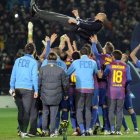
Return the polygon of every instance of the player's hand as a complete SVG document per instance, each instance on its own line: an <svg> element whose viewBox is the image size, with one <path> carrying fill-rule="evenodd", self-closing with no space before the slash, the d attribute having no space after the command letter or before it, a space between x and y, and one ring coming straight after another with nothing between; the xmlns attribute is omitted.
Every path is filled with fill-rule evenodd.
<svg viewBox="0 0 140 140"><path fill-rule="evenodd" d="M34 98L37 98L38 97L38 93L34 93Z"/></svg>
<svg viewBox="0 0 140 140"><path fill-rule="evenodd" d="M45 41L50 41L50 39L47 35L45 38Z"/></svg>
<svg viewBox="0 0 140 140"><path fill-rule="evenodd" d="M29 30L33 30L33 23L32 22L28 22L28 28Z"/></svg>
<svg viewBox="0 0 140 140"><path fill-rule="evenodd" d="M70 24L73 23L77 24L78 22L78 21L71 18L71 19L68 20L68 24L69 22Z"/></svg>
<svg viewBox="0 0 140 140"><path fill-rule="evenodd" d="M68 98L68 96L64 96L64 100L67 100Z"/></svg>
<svg viewBox="0 0 140 140"><path fill-rule="evenodd" d="M77 19L79 16L78 10L73 10L72 12L75 16Z"/></svg>
<svg viewBox="0 0 140 140"><path fill-rule="evenodd" d="M42 42L45 48L46 46L47 48L47 42L43 40L42 41Z"/></svg>
<svg viewBox="0 0 140 140"><path fill-rule="evenodd" d="M64 37L66 42L69 42L70 40L70 39L66 34Z"/></svg>
<svg viewBox="0 0 140 140"><path fill-rule="evenodd" d="M10 89L9 92L12 97L14 92L15 94L15 90Z"/></svg>
<svg viewBox="0 0 140 140"><path fill-rule="evenodd" d="M51 35L51 44L55 41L58 36L57 37L57 33L56 35L55 33Z"/></svg>
<svg viewBox="0 0 140 140"><path fill-rule="evenodd" d="M91 42L95 42L97 45L97 36L95 35L90 37Z"/></svg>

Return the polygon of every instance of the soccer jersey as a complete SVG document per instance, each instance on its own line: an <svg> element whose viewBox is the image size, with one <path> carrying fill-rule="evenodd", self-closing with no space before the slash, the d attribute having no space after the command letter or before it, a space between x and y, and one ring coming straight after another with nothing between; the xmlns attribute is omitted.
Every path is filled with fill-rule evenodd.
<svg viewBox="0 0 140 140"><path fill-rule="evenodd" d="M125 88L130 82L132 80L130 72L130 67L127 65L123 63L119 60L116 60L110 64L107 65L105 70L103 74L103 78L106 78L108 75L108 84L106 97L107 95L109 98L116 99L123 99L125 96Z"/></svg>

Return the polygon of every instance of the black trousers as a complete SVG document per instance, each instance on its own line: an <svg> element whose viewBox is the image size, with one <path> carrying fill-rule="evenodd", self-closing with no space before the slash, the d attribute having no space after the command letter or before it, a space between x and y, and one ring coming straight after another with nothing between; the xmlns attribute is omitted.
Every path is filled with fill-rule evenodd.
<svg viewBox="0 0 140 140"><path fill-rule="evenodd" d="M43 104L43 108L42 123L42 130L46 130L48 125L49 125L49 115L50 117L50 122L51 128L50 129L50 133L53 134L55 133L56 121L58 111L59 105L47 105Z"/></svg>
<svg viewBox="0 0 140 140"><path fill-rule="evenodd" d="M36 135L37 125L38 109L38 104L37 99L33 98L32 101L30 113L30 127L29 134L31 134Z"/></svg>
<svg viewBox="0 0 140 140"><path fill-rule="evenodd" d="M112 99L108 97L107 99L108 107L108 114L109 118L110 126L114 126L115 118L115 112L117 112L116 117L117 115L117 120L116 118L117 122L117 125L116 130L119 131L121 130L123 115L123 109L124 103L124 99Z"/></svg>
<svg viewBox="0 0 140 140"><path fill-rule="evenodd" d="M93 97L93 93L81 93L77 91L76 90L75 97L75 103L76 113L76 117L78 124L78 125L82 123L84 123L83 116L83 112L85 109L85 111L86 127L90 127L91 121L91 106Z"/></svg>
<svg viewBox="0 0 140 140"><path fill-rule="evenodd" d="M21 89L16 89L15 91L16 97L16 101L18 109L18 121L20 128L21 132L25 133L27 132L27 128L29 123L30 115L30 110L33 97L34 94L33 93L31 90Z"/></svg>

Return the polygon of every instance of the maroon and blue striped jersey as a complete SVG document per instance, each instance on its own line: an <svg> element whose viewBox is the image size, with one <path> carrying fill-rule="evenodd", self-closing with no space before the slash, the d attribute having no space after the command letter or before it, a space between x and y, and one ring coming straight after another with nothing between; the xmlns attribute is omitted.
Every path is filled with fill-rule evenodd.
<svg viewBox="0 0 140 140"><path fill-rule="evenodd" d="M106 78L108 75L107 88L107 92L106 96L110 97L108 98L117 99L123 99L125 96L125 87L127 87L127 86L130 82L132 80L130 72L130 67L124 63L123 63L119 60L115 60L115 61L107 65L105 70L103 74L103 78Z"/></svg>

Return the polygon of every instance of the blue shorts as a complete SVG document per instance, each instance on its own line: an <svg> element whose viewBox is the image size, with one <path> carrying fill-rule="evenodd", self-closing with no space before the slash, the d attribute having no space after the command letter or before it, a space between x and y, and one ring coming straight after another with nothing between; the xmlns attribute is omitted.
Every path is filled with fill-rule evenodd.
<svg viewBox="0 0 140 140"><path fill-rule="evenodd" d="M62 100L60 104L60 108L63 109L69 109L69 98L68 100L64 100L64 92L62 92Z"/></svg>
<svg viewBox="0 0 140 140"><path fill-rule="evenodd" d="M132 100L130 96L130 94L127 94L125 95L124 108L127 110L133 109Z"/></svg>
<svg viewBox="0 0 140 140"><path fill-rule="evenodd" d="M105 89L99 88L99 106L106 105L107 105L107 101L106 94L107 90Z"/></svg>
<svg viewBox="0 0 140 140"><path fill-rule="evenodd" d="M75 87L77 86L73 85L70 85L69 88L69 110L71 111L75 111Z"/></svg>
<svg viewBox="0 0 140 140"><path fill-rule="evenodd" d="M95 90L94 91L94 95L92 101L92 108L94 106L98 106L99 94L99 90L97 89Z"/></svg>

